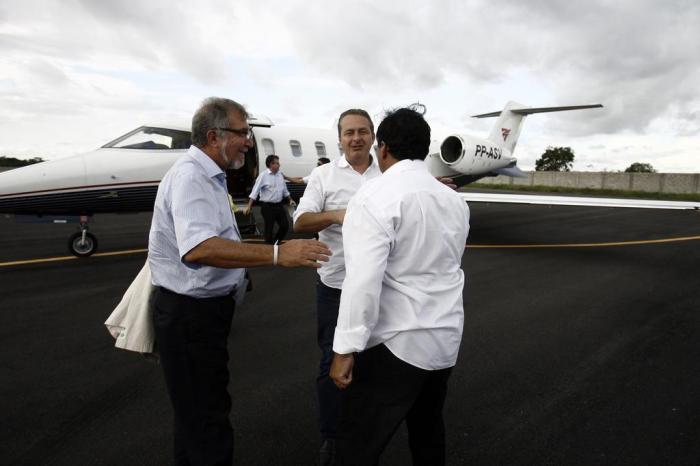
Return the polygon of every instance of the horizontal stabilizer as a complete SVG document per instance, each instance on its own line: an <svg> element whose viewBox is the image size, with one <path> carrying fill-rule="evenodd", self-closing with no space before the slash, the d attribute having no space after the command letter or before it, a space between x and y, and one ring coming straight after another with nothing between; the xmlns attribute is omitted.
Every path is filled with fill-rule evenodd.
<svg viewBox="0 0 700 466"><path fill-rule="evenodd" d="M593 104L589 105L568 106L552 107L528 108L510 109L509 111L515 114L522 115L527 115L537 113L555 112L562 111L596 108L601 108L604 106L600 104ZM474 115L471 117L478 118L496 117L501 115L502 111L496 111L496 112Z"/></svg>
<svg viewBox="0 0 700 466"><path fill-rule="evenodd" d="M529 176L515 165L506 167L493 170L493 173L500 175L512 177L527 178L525 177Z"/></svg>

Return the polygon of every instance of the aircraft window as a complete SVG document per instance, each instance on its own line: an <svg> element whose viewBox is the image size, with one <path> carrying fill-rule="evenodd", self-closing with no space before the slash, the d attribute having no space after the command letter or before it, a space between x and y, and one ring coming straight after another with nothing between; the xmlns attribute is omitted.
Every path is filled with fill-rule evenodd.
<svg viewBox="0 0 700 466"><path fill-rule="evenodd" d="M160 150L187 149L191 144L190 132L163 128L147 127L141 127L103 146L105 148L143 149L148 150Z"/></svg>
<svg viewBox="0 0 700 466"><path fill-rule="evenodd" d="M294 140L289 141L292 152L292 155L296 157L300 157L302 156L302 152L301 145L298 141Z"/></svg>
<svg viewBox="0 0 700 466"><path fill-rule="evenodd" d="M317 142L319 141L315 142L316 152L317 150L317 156L322 157L320 156L325 156L327 155L325 145L323 142Z"/></svg>
<svg viewBox="0 0 700 466"><path fill-rule="evenodd" d="M262 139L262 143L265 156L275 154L274 143L271 139L267 138L263 138L265 139Z"/></svg>

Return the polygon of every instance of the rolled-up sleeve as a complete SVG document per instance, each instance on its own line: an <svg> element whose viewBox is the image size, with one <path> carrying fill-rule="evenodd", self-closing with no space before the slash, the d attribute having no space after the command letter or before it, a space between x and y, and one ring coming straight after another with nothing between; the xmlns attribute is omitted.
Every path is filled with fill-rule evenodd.
<svg viewBox="0 0 700 466"><path fill-rule="evenodd" d="M322 212L324 207L324 195L323 188L320 177L318 175L317 171L313 170L311 174L304 192L295 211L293 218L293 222L295 223L301 215L308 212L313 213Z"/></svg>
<svg viewBox="0 0 700 466"><path fill-rule="evenodd" d="M249 196L249 198L255 200L258 196L260 192L261 187L263 178L264 176L264 172L258 176Z"/></svg>
<svg viewBox="0 0 700 466"><path fill-rule="evenodd" d="M343 284L338 319L334 337L333 349L336 353L345 354L364 350L379 317L380 299L383 279L391 246L393 233L388 224L372 212L367 203L353 199L349 203L342 230L346 269L346 276Z"/></svg>

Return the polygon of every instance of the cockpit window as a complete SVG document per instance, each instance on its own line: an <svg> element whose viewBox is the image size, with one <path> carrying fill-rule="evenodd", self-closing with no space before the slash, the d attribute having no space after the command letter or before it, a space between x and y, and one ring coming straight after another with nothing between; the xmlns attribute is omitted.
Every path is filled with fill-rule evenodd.
<svg viewBox="0 0 700 466"><path fill-rule="evenodd" d="M157 150L188 149L191 144L191 139L190 132L170 129L151 127L141 127L103 146L103 148L111 148L134 149Z"/></svg>

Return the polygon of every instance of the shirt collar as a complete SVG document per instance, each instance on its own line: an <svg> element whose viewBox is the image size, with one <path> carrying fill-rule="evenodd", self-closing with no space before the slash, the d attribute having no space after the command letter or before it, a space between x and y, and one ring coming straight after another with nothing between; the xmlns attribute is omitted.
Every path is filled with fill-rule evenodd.
<svg viewBox="0 0 700 466"><path fill-rule="evenodd" d="M225 178L225 173L209 156L196 146L192 145L188 151L188 155L196 161L204 170L207 176L211 178L218 177L223 174Z"/></svg>
<svg viewBox="0 0 700 466"><path fill-rule="evenodd" d="M424 160L420 160L418 159L414 160L410 159L404 159L398 161L386 170L385 170L384 174L391 172L394 173L399 173L412 170L420 170L427 171L427 166Z"/></svg>
<svg viewBox="0 0 700 466"><path fill-rule="evenodd" d="M338 166L341 168L345 168L349 167L352 168L352 167L347 160L347 159L344 153L340 159L338 159ZM377 166L375 157L370 153L369 155L370 159L370 164L369 162L368 170L373 168Z"/></svg>

